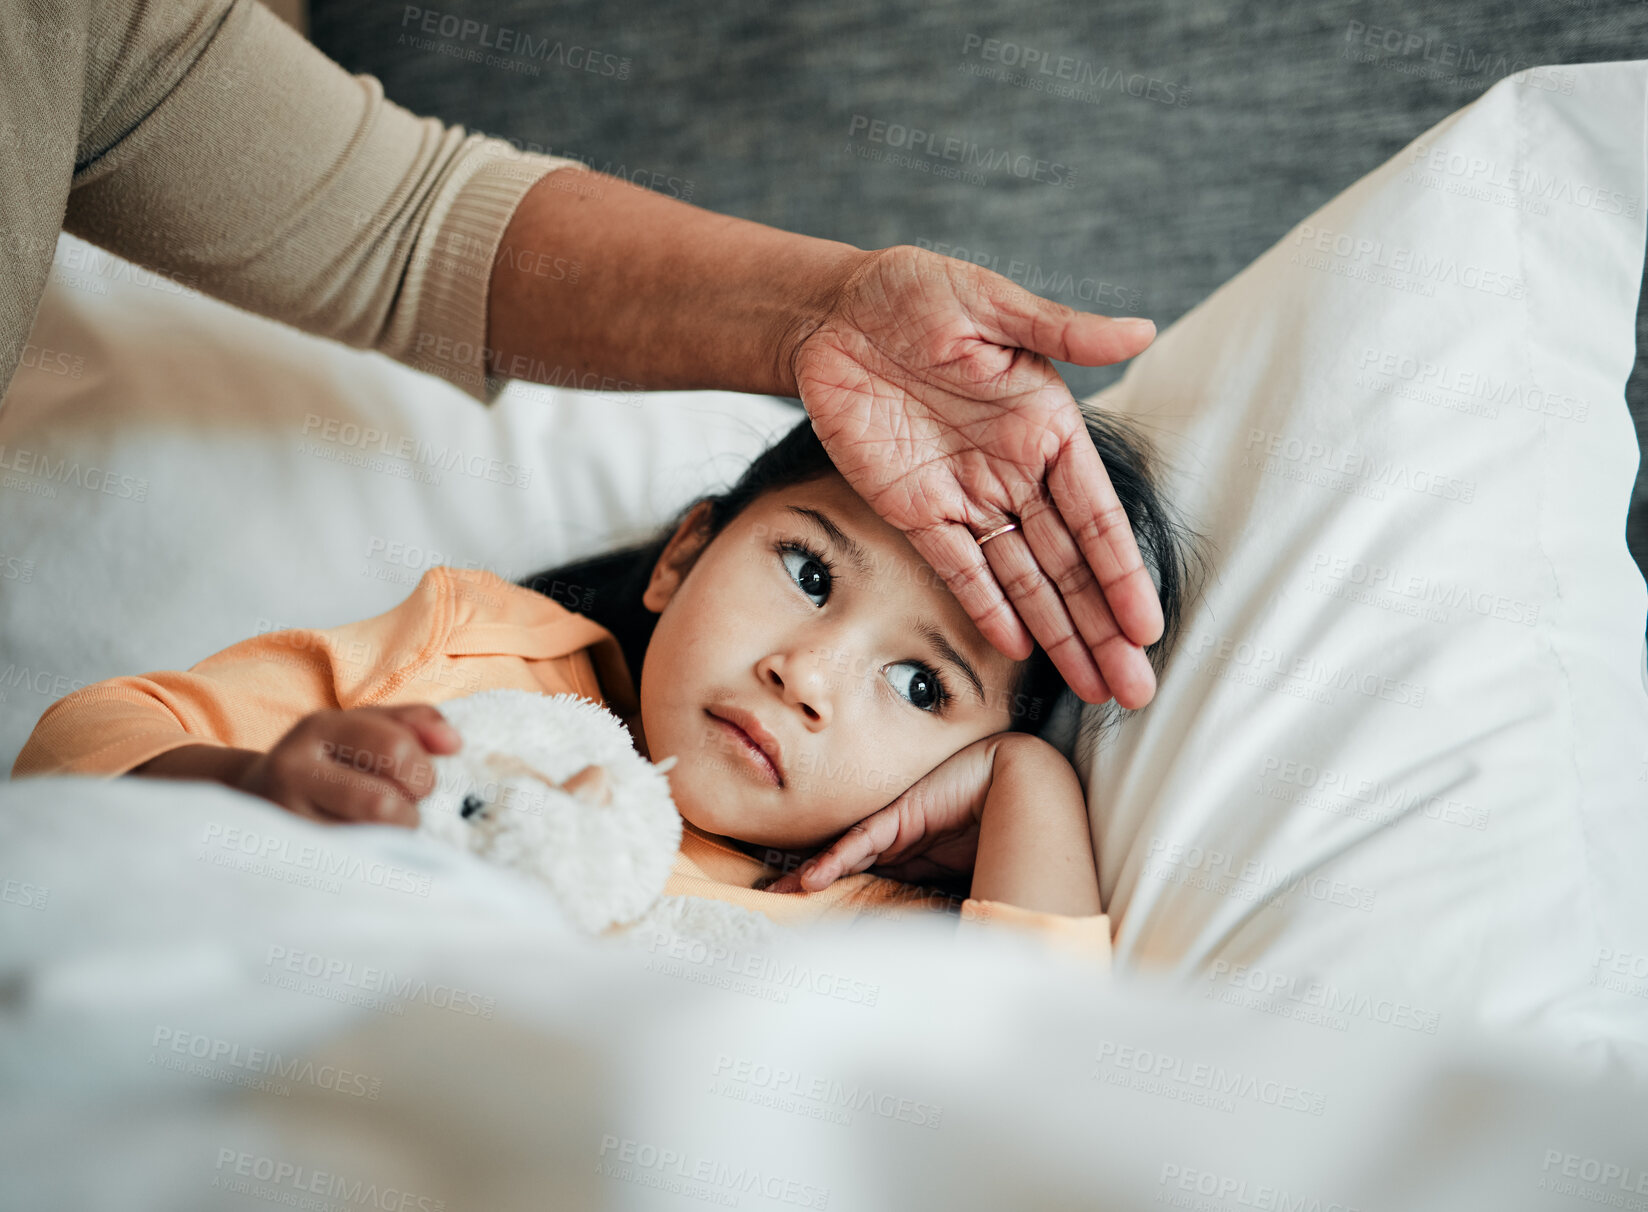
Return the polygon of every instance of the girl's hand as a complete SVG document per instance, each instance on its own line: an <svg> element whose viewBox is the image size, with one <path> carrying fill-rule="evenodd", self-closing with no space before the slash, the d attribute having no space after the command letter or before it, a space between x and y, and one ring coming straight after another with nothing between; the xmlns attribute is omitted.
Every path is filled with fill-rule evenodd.
<svg viewBox="0 0 1648 1212"><path fill-rule="evenodd" d="M233 785L305 817L328 823L367 822L416 827L419 821L416 802L436 786L434 770L426 755L457 752L462 739L431 704L396 706L317 711L301 719L269 751L250 762Z"/></svg>
<svg viewBox="0 0 1648 1212"><path fill-rule="evenodd" d="M766 887L768 892L817 892L841 877L879 865L879 873L911 883L945 883L970 875L976 862L981 817L995 769L998 750L1016 744L1019 734L1004 732L981 738L950 756L885 807L856 824L822 852Z"/></svg>

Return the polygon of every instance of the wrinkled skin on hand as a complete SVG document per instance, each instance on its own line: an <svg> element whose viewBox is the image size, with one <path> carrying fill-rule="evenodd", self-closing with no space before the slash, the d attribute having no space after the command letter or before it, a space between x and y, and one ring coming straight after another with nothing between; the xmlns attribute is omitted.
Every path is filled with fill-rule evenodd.
<svg viewBox="0 0 1648 1212"><path fill-rule="evenodd" d="M796 344L790 358L797 389L820 441L845 479L937 572L989 642L1012 660L1028 658L1033 634L1081 699L1141 708L1155 692L1155 676L1141 648L1163 634L1161 606L1129 525L1071 393L1049 359L1099 366L1137 355L1153 340L1154 325L1090 315L1040 298L982 267L905 245L870 253L846 281L823 321ZM1020 527L979 547L975 538L1014 518Z"/></svg>

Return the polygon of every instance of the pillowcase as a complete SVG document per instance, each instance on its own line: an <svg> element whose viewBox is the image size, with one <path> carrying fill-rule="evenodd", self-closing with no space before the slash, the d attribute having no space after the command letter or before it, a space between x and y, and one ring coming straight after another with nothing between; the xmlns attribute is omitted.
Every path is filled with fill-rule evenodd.
<svg viewBox="0 0 1648 1212"><path fill-rule="evenodd" d="M1132 417L1163 447L1167 494L1212 546L1212 571L1148 707L1077 746L1119 971L1178 973L1224 1003L1333 1027L1430 1031L1461 1014L1561 1029L1579 1041L1619 1035L1648 1046L1648 705L1644 582L1625 545L1625 520L1640 453L1622 392L1634 358L1634 326L1644 255L1644 61L1527 70L1505 79L1314 213L1154 343L1115 385L1084 403Z"/></svg>
<svg viewBox="0 0 1648 1212"><path fill-rule="evenodd" d="M490 407L409 367L234 309L65 234L20 368L0 412L0 771L7 772L41 713L63 693L110 676L186 667L252 634L294 626L331 626L376 615L402 601L431 566L487 567L512 580L645 535L702 490L736 478L754 455L803 417L792 401L728 392L587 393L515 382ZM571 607L576 588L552 594Z"/></svg>

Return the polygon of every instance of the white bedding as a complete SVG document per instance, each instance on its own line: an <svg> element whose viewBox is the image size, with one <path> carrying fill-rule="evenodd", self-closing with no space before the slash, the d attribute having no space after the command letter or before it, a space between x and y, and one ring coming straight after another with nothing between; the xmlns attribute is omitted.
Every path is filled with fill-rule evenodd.
<svg viewBox="0 0 1648 1212"><path fill-rule="evenodd" d="M885 920L867 929L830 926L770 952L670 957L579 942L536 888L426 838L386 827L326 829L224 788L134 781L22 780L0 792L0 853L16 886L0 909L0 1140L0 1203L9 1208L178 1212L285 1205L329 1209L667 1209L706 1203L747 1208L1155 1209L1159 1207L1546 1211L1589 1204L1640 1208L1648 1189L1642 1086L1592 1084L1547 1043L1444 1020L1434 1033L1373 1007L1324 1008L1319 1022L1101 978L1063 959L998 938L951 939L939 921Z"/></svg>
<svg viewBox="0 0 1648 1212"><path fill-rule="evenodd" d="M215 787L41 779L0 786L0 1204L83 1209L301 1206L316 1168L393 1183L404 1208L675 1207L687 1197L750 1206L889 1207L1529 1208L1647 1206L1648 960L1648 682L1642 669L1643 586L1623 547L1623 521L1637 451L1621 399L1643 246L1643 63L1576 67L1568 94L1512 78L1420 140L1636 196L1630 215L1565 205L1544 216L1400 181L1401 157L1354 186L1162 338L1101 401L1146 421L1175 462L1174 498L1218 546L1217 577L1149 709L1078 760L1087 786L1118 968L1109 982L1003 940L953 948L938 923L897 922L810 939L805 969L747 955L664 970L578 942L531 887L391 829L325 830ZM785 402L718 392L623 398L515 387L490 411L431 378L159 286L66 238L25 362L0 412L0 754L9 764L40 711L72 686L121 673L182 667L260 629L340 623L386 610L434 563L485 565L515 577L641 533L800 418ZM1332 268L1289 258L1324 232L1415 243L1418 223L1471 263L1527 285L1519 300L1464 286L1415 300ZM1588 405L1586 418L1462 413L1472 395L1402 396L1404 356L1437 367L1513 367L1518 381ZM1347 451L1421 466L1443 489L1370 498L1239 463L1273 439L1297 472ZM1352 596L1357 562L1489 595L1437 623L1405 611L1402 591ZM893 1101L835 1123L831 1104L795 1090L815 1077L868 1084ZM1370 675L1371 692L1294 698L1281 664ZM671 1191L659 1151L725 1168L708 1188ZM198 1076L168 1066L193 1047L223 1053ZM727 1186L741 1166L778 1181L766 1194ZM1603 1092L1567 1084L1607 1071L1637 1083ZM273 1051L309 1075L267 1086ZM384 982L413 991L400 1014Z"/></svg>

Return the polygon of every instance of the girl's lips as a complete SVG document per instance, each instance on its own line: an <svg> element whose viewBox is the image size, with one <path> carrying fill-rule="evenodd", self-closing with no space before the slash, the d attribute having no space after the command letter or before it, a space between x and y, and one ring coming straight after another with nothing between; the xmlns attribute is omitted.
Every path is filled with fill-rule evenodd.
<svg viewBox="0 0 1648 1212"><path fill-rule="evenodd" d="M739 726L711 712L707 712L712 720L729 734L731 738L738 742L738 748L748 755L752 768L766 780L775 786L782 786L782 780L772 761L761 747Z"/></svg>

